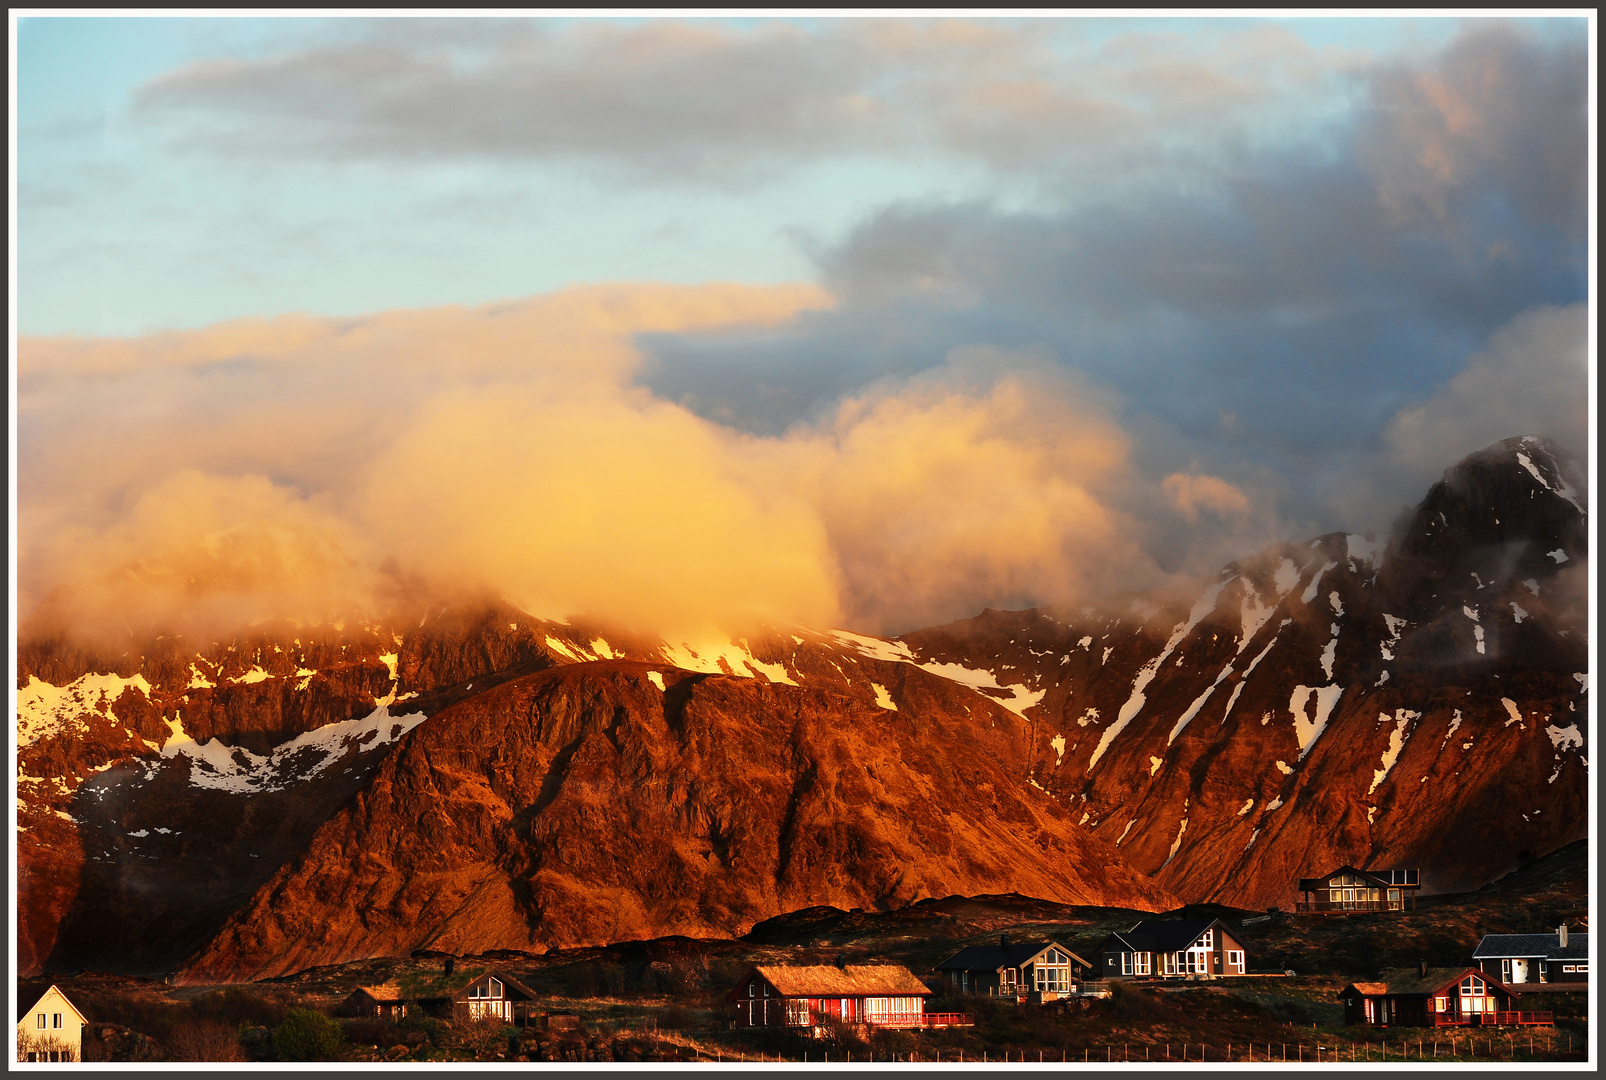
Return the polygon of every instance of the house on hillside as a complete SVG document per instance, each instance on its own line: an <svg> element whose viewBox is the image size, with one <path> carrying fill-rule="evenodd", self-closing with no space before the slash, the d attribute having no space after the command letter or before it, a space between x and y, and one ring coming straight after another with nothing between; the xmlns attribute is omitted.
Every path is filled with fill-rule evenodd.
<svg viewBox="0 0 1606 1080"><path fill-rule="evenodd" d="M1420 872L1416 869L1361 870L1345 865L1320 877L1299 879L1298 888L1306 897L1295 905L1296 912L1311 914L1339 914L1357 912L1415 910L1415 898L1421 887Z"/></svg>
<svg viewBox="0 0 1606 1080"><path fill-rule="evenodd" d="M1387 971L1375 981L1358 981L1345 987L1341 994L1347 1025L1363 1024L1381 1027L1401 1026L1430 1027L1518 1025L1550 1025L1554 1015L1548 1011L1517 1011L1518 992L1472 968L1430 968L1424 963L1415 968Z"/></svg>
<svg viewBox="0 0 1606 1080"><path fill-rule="evenodd" d="M1570 933L1564 922L1554 934L1490 934L1483 937L1472 956L1481 972L1510 985L1519 986L1535 984L1582 989L1587 989L1589 972L1588 933Z"/></svg>
<svg viewBox="0 0 1606 1080"><path fill-rule="evenodd" d="M540 1020L540 1014L532 1007L536 993L516 978L498 968L491 968L451 995L451 1010L453 1018L459 1020L498 1019L510 1025L528 1027Z"/></svg>
<svg viewBox="0 0 1606 1080"><path fill-rule="evenodd" d="M818 1033L827 1023L838 1022L884 1028L925 1028L969 1025L972 1019L965 1014L925 1012L925 1001L932 993L910 970L897 964L849 965L840 963L836 965L761 965L751 968L725 997L734 1009L734 1026L810 1028Z"/></svg>
<svg viewBox="0 0 1606 1080"><path fill-rule="evenodd" d="M31 1005L26 1005L27 997L19 998L17 1017L17 1061L22 1062L77 1062L82 1060L82 1030L87 1020L56 986L52 985Z"/></svg>
<svg viewBox="0 0 1606 1080"><path fill-rule="evenodd" d="M407 1014L406 998L399 986L393 982L374 986L360 986L340 1003L336 1010L339 1015L354 1017L368 1017L398 1021Z"/></svg>
<svg viewBox="0 0 1606 1080"><path fill-rule="evenodd" d="M1221 919L1200 920L1151 920L1138 922L1131 930L1110 935L1100 948L1099 978L1160 978L1241 976L1249 973L1245 947Z"/></svg>
<svg viewBox="0 0 1606 1080"><path fill-rule="evenodd" d="M1034 940L1012 943L1008 934L1001 934L997 943L967 947L936 966L935 970L941 974L945 988L954 993L971 993L1010 998L1019 1001L1051 1001L1070 994L1088 975L1091 964L1056 942L1048 940Z"/></svg>

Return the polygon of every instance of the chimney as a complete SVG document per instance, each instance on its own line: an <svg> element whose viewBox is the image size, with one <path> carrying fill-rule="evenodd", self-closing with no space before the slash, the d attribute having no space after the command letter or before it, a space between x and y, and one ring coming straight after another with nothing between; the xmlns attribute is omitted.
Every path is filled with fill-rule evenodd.
<svg viewBox="0 0 1606 1080"><path fill-rule="evenodd" d="M1563 948L1567 947L1568 941L1568 925L1564 922L1559 925L1558 932L1559 946Z"/></svg>
<svg viewBox="0 0 1606 1080"><path fill-rule="evenodd" d="M455 965L455 958L451 957L446 957L444 963L444 973L447 978L453 976Z"/></svg>
<svg viewBox="0 0 1606 1080"><path fill-rule="evenodd" d="M1009 937L1007 933L1002 933L999 938L1000 948L1006 948L1009 946Z"/></svg>
<svg viewBox="0 0 1606 1080"><path fill-rule="evenodd" d="M1419 968L1420 976L1425 978L1427 974L1428 968L1425 959L1419 960Z"/></svg>
<svg viewBox="0 0 1606 1080"><path fill-rule="evenodd" d="M834 962L837 967L844 970L846 966L844 954L838 954L835 958Z"/></svg>

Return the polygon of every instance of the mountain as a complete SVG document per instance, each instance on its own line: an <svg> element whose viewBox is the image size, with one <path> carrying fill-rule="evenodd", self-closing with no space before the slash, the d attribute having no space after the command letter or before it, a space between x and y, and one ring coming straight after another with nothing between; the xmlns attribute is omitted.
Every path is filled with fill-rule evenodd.
<svg viewBox="0 0 1606 1080"><path fill-rule="evenodd" d="M670 641L533 617L498 599L469 599L341 626L260 626L218 642L158 636L94 650L64 633L33 632L19 647L19 970L184 971L188 979L240 978L427 946L462 951L595 943L671 933L730 935L784 912L822 904L885 910L933 896L1019 892L1058 902L1163 910L1184 901L1287 906L1295 880L1340 864L1421 867L1430 891L1472 888L1586 833L1587 522L1574 472L1540 439L1499 443L1453 467L1389 540L1336 534L1271 549L1226 568L1184 607L1143 600L1127 610L993 612L892 640L794 626L736 640Z"/></svg>
<svg viewBox="0 0 1606 1080"><path fill-rule="evenodd" d="M908 635L903 643L926 661L965 661L1038 696L1032 768L1037 783L1083 809L1077 819L1179 897L1254 907L1292 905L1296 880L1348 863L1360 867L1418 867L1431 892L1472 889L1513 869L1522 856L1551 851L1587 834L1587 524L1576 478L1546 442L1528 436L1498 443L1449 469L1390 542L1343 533L1278 547L1227 567L1184 609L1137 610L1124 614L989 611L973 619Z"/></svg>

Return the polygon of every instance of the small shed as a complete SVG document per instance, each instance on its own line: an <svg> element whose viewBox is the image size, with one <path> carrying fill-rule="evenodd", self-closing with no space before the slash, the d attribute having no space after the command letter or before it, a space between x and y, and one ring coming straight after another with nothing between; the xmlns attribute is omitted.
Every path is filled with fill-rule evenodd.
<svg viewBox="0 0 1606 1080"><path fill-rule="evenodd" d="M924 1002L932 993L919 978L902 965L763 965L752 967L725 997L733 1007L736 1027L816 1027L831 1021L882 1027L911 1028L946 1025L944 1019L925 1013Z"/></svg>
<svg viewBox="0 0 1606 1080"><path fill-rule="evenodd" d="M372 986L360 986L341 1002L337 1010L340 1015L354 1017L370 1017L391 1020L399 1020L407 1014L406 996L395 982Z"/></svg>
<svg viewBox="0 0 1606 1080"><path fill-rule="evenodd" d="M76 1062L82 1059L82 1029L88 1021L57 986L52 985L31 1005L25 1005L26 997L18 998L17 1025L17 1060L24 1062Z"/></svg>
<svg viewBox="0 0 1606 1080"><path fill-rule="evenodd" d="M484 1018L499 1019L510 1025L528 1027L540 1014L532 1008L536 993L515 977L498 968L492 968L474 979L452 995L452 1013L455 1019L472 1020Z"/></svg>

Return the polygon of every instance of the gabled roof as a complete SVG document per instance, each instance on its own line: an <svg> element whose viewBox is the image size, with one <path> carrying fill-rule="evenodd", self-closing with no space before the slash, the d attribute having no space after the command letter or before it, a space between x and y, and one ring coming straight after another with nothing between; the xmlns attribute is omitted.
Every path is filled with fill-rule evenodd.
<svg viewBox="0 0 1606 1080"><path fill-rule="evenodd" d="M507 986L515 989L528 998L536 998L536 993L532 989L515 977L498 968L491 968L472 979L462 984L460 988L451 995L454 1000L461 999L471 987L490 977L494 977L501 981Z"/></svg>
<svg viewBox="0 0 1606 1080"><path fill-rule="evenodd" d="M1526 958L1542 958L1548 960L1588 960L1588 933L1569 933L1567 947L1561 947L1557 932L1543 934L1485 934L1473 954L1473 959Z"/></svg>
<svg viewBox="0 0 1606 1080"><path fill-rule="evenodd" d="M883 996L931 995L931 991L908 969L900 965L884 964L880 965L760 965L753 968L783 997ZM738 985L746 984L745 977ZM736 996L733 990L728 999Z"/></svg>
<svg viewBox="0 0 1606 1080"><path fill-rule="evenodd" d="M1424 975L1420 968L1403 968L1385 972L1375 981L1353 983L1344 989L1346 993L1351 989L1368 996L1394 995L1413 996L1437 996L1470 974L1477 976L1490 986L1513 996L1520 992L1471 966L1465 967L1441 968L1429 967Z"/></svg>
<svg viewBox="0 0 1606 1080"><path fill-rule="evenodd" d="M397 983L386 983L381 985L367 986L358 985L357 991L364 993L377 1002L386 1003L399 1003L404 1001L406 996Z"/></svg>
<svg viewBox="0 0 1606 1080"><path fill-rule="evenodd" d="M1420 874L1416 884L1406 884L1392 879L1394 874L1407 872L1403 870L1388 869L1364 870L1345 864L1334 869L1312 877L1299 879L1301 890L1325 887L1325 883L1335 875L1346 873L1355 874L1380 887L1399 888L1420 888Z"/></svg>
<svg viewBox="0 0 1606 1080"><path fill-rule="evenodd" d="M1218 926L1229 933L1231 929L1219 919L1196 919L1192 920L1151 920L1139 922L1129 931L1112 934L1110 938L1117 941L1127 950L1137 952L1173 952L1186 949L1208 930Z"/></svg>
<svg viewBox="0 0 1606 1080"><path fill-rule="evenodd" d="M992 944L969 946L936 966L935 971L995 971L1002 968L1020 966L1050 947L1056 948L1084 967L1092 967L1089 962L1058 943L1050 940L1035 940L1004 945Z"/></svg>
<svg viewBox="0 0 1606 1080"><path fill-rule="evenodd" d="M56 985L51 985L27 1007L23 1007L22 1002L28 999L25 994L17 1000L16 1022L20 1024L26 1018L35 1011L40 1003L54 991L66 1005L78 1018L81 1024L90 1022Z"/></svg>

